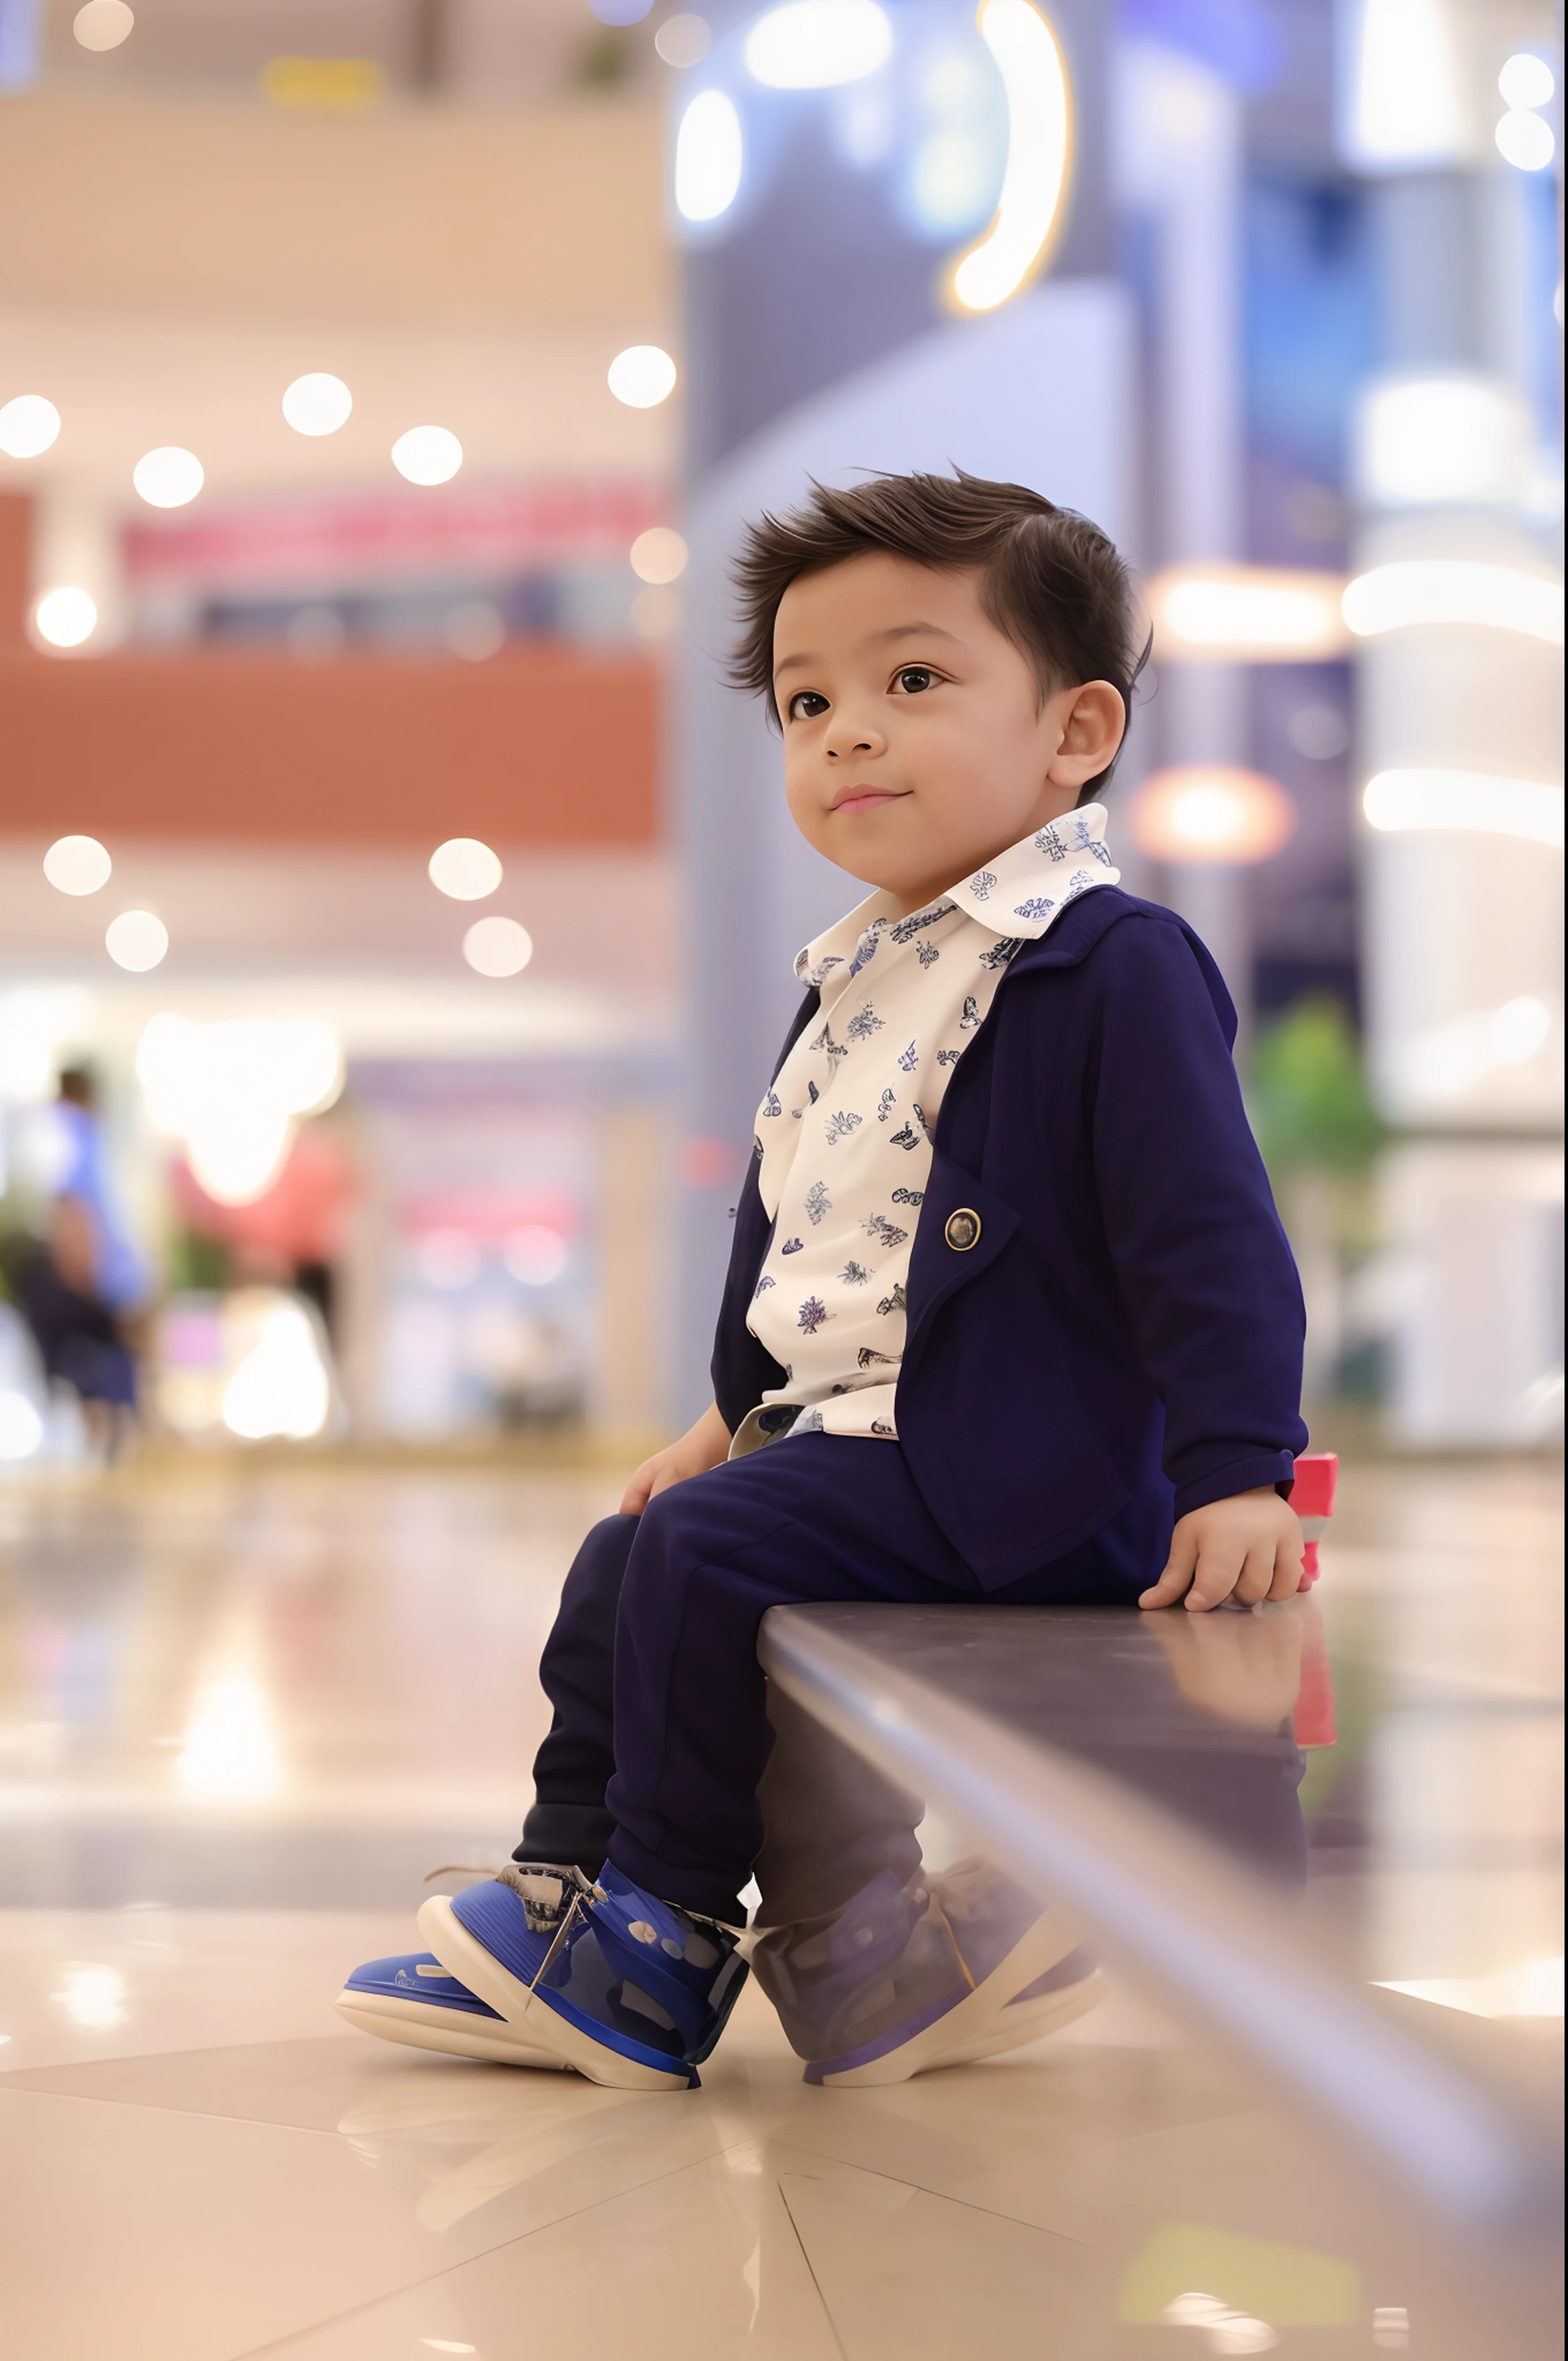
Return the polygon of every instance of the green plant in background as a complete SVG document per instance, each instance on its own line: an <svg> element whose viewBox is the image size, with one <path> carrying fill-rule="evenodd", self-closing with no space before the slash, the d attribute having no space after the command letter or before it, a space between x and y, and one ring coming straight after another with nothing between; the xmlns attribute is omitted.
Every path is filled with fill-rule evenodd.
<svg viewBox="0 0 1568 2361"><path fill-rule="evenodd" d="M1343 1172L1364 1171L1385 1137L1367 1091L1359 1039L1344 1005L1332 994L1318 994L1299 1000L1261 1035L1254 1055L1251 1095L1260 1146L1271 1170L1285 1172L1307 1167Z"/></svg>
<svg viewBox="0 0 1568 2361"><path fill-rule="evenodd" d="M1332 1400L1376 1403L1384 1387L1384 1351L1379 1336L1359 1333L1354 1301L1356 1273L1378 1249L1378 1224L1372 1167L1386 1135L1368 1093L1359 1038L1347 1008L1335 995L1317 993L1301 998L1260 1034L1253 1058L1249 1108L1301 1279L1309 1322L1302 1396L1309 1408Z"/></svg>
<svg viewBox="0 0 1568 2361"><path fill-rule="evenodd" d="M170 1291L222 1292L231 1282L231 1256L226 1246L183 1226L173 1233L169 1242L167 1280Z"/></svg>

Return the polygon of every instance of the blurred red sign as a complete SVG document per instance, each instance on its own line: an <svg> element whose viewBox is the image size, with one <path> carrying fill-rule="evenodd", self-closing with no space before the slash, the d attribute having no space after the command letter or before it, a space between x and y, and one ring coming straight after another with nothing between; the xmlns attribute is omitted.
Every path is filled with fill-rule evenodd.
<svg viewBox="0 0 1568 2361"><path fill-rule="evenodd" d="M128 577L138 586L201 589L327 587L401 574L510 575L572 561L624 560L634 539L650 526L668 521L669 497L658 479L635 478L389 489L347 495L207 505L179 518L132 522L125 531L124 550Z"/></svg>

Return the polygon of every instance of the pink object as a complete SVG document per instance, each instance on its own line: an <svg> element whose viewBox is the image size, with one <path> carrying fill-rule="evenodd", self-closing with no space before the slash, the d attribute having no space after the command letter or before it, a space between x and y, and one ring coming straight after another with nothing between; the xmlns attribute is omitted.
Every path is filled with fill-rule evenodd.
<svg viewBox="0 0 1568 2361"><path fill-rule="evenodd" d="M1320 1578L1319 1544L1333 1511L1339 1463L1336 1454L1306 1454L1296 1458L1289 1500L1302 1524L1305 1540L1301 1591L1310 1587Z"/></svg>
<svg viewBox="0 0 1568 2361"><path fill-rule="evenodd" d="M625 562L626 550L641 531L665 521L670 503L663 478L641 474L504 482L466 480L442 488L406 488L214 502L175 520L137 520L124 533L125 561L132 583L218 589L269 584L297 591L438 570L498 577L582 560Z"/></svg>

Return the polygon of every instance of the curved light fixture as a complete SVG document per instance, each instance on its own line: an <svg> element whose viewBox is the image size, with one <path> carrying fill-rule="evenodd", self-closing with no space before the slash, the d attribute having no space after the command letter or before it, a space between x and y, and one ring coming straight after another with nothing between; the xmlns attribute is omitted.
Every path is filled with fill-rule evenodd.
<svg viewBox="0 0 1568 2361"><path fill-rule="evenodd" d="M1371 827L1383 834L1429 830L1475 832L1516 838L1562 849L1564 841L1564 796L1563 787L1535 781L1440 769L1402 769L1379 772L1368 781L1363 795L1363 810Z"/></svg>
<svg viewBox="0 0 1568 2361"><path fill-rule="evenodd" d="M729 208L739 190L742 172L743 147L740 119L732 101L720 90L709 87L696 93L685 111L675 137L674 195L676 209L686 221L700 224L718 219Z"/></svg>
<svg viewBox="0 0 1568 2361"><path fill-rule="evenodd" d="M1343 618L1351 631L1362 638L1415 625L1456 624L1507 630L1561 646L1564 640L1564 591L1561 582L1501 565L1465 560L1402 560L1377 566L1350 582L1343 596Z"/></svg>
<svg viewBox="0 0 1568 2361"><path fill-rule="evenodd" d="M876 0L786 0L786 4L770 10L757 20L745 38L744 56L747 69L756 81L773 89L802 90L835 87L867 76L884 64L894 47L893 25Z"/></svg>
<svg viewBox="0 0 1568 2361"><path fill-rule="evenodd" d="M1008 112L1008 155L995 217L982 239L959 260L948 280L952 301L963 312L992 310L1020 291L1041 269L1061 216L1071 161L1072 125L1070 91L1065 60L1051 27L1029 0L982 0L978 26L1003 78Z"/></svg>

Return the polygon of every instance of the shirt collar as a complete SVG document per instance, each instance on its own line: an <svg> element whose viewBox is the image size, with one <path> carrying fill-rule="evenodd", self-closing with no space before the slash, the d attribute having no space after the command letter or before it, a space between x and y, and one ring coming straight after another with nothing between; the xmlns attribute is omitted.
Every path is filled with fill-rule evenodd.
<svg viewBox="0 0 1568 2361"><path fill-rule="evenodd" d="M930 924L956 906L1000 939L1036 939L1045 934L1069 902L1094 886L1119 883L1120 874L1103 840L1107 814L1102 805L1091 804L1060 818L1003 851L905 920L895 920L893 895L879 890L806 947L795 956L795 973L801 983L818 988L836 969L848 965L851 974L868 958L880 934L894 925Z"/></svg>

